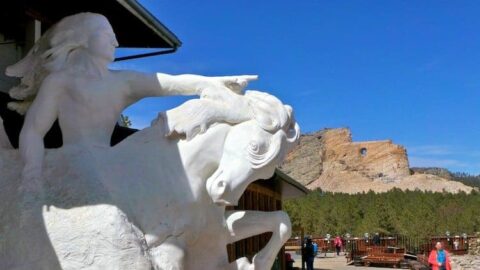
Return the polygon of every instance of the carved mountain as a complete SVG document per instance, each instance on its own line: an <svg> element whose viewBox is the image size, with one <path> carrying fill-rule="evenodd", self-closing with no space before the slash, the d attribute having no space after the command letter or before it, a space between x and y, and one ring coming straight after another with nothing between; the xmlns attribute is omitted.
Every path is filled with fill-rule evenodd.
<svg viewBox="0 0 480 270"><path fill-rule="evenodd" d="M337 128L335 129L325 129L314 133L302 135L300 139L300 143L288 156L281 169L284 172L311 189L321 188L326 191L351 193L366 192L370 190L377 192L384 192L394 188L440 192L445 191L454 193L460 191L470 192L472 188L456 181L452 181L447 173L440 173L426 170L419 173L410 169L407 152L403 146L395 144L390 140L358 142L352 141L351 131L347 128Z"/></svg>

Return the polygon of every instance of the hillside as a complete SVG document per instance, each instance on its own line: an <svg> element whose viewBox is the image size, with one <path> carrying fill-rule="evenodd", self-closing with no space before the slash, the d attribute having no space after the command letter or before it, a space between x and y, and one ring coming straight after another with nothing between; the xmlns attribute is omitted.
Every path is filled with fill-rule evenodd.
<svg viewBox="0 0 480 270"><path fill-rule="evenodd" d="M455 180L455 176L446 170L437 168L420 168L410 169L406 150L403 146L397 145L389 140L358 142L353 142L350 129L345 128L327 129L310 134L302 135L299 144L288 156L281 168L284 172L311 189L321 188L322 190L334 192L355 193L372 190L376 192L385 192L394 188L440 192L445 191L454 193L460 191L470 192L473 188Z"/></svg>
<svg viewBox="0 0 480 270"><path fill-rule="evenodd" d="M480 188L480 175L472 175L467 173L457 172L450 172L449 170L442 168L433 167L430 167L426 168L411 168L412 173L417 174L431 174L439 176L446 179L460 182L468 186L477 187L475 188Z"/></svg>

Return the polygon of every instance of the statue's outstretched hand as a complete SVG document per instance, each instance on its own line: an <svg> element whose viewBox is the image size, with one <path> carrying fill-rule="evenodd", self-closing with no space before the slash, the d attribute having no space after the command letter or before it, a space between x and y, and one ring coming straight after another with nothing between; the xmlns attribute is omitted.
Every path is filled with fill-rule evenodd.
<svg viewBox="0 0 480 270"><path fill-rule="evenodd" d="M259 76L255 75L241 75L237 76L231 76L209 77L209 79L214 84L203 91L201 96L203 97L207 96L213 98L211 94L215 95L215 92L220 91L226 88L237 94L241 94L246 87L250 81L257 80Z"/></svg>

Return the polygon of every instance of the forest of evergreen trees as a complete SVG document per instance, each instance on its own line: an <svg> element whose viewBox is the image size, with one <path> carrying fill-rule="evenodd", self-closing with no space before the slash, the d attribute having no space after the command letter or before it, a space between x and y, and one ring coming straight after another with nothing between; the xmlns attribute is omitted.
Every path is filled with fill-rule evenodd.
<svg viewBox="0 0 480 270"><path fill-rule="evenodd" d="M355 236L361 236L366 232L373 233L378 232L384 234L399 234L414 237L426 237L434 235L444 235L447 230L453 235L480 231L480 193L475 191L471 194L461 193L457 194L424 192L420 191L403 191L395 189L386 193L377 194L373 192L352 195L346 194L323 192L319 190L313 191L305 197L286 201L284 207L290 216L293 225L301 226L305 229L304 233L319 236L350 233Z"/></svg>

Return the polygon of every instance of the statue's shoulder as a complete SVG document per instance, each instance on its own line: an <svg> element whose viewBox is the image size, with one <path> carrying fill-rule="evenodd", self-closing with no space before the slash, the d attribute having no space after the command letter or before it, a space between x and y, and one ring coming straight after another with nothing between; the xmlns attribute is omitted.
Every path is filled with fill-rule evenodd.
<svg viewBox="0 0 480 270"><path fill-rule="evenodd" d="M110 73L112 77L116 82L120 82L125 83L130 87L127 88L135 92L140 88L145 88L145 83L151 81L152 78L156 78L149 73L139 71L127 70L110 70Z"/></svg>

